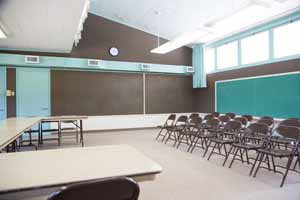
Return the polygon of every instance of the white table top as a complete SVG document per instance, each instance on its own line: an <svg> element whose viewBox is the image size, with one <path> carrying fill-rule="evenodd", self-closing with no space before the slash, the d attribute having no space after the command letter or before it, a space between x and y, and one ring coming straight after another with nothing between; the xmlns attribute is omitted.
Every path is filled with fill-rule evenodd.
<svg viewBox="0 0 300 200"><path fill-rule="evenodd" d="M42 118L38 117L21 117L19 118L10 118L5 120L1 120L0 123L0 150L2 149L14 140L18 138L23 132L29 129L33 126L38 124Z"/></svg>
<svg viewBox="0 0 300 200"><path fill-rule="evenodd" d="M96 179L101 179L122 176L131 177L152 176L161 172L162 171L162 167L132 147L127 145L113 145L111 146L100 146L80 148L76 148L49 150L35 151L14 153L4 154L0 155L0 164L1 168L0 173L0 193L37 188L55 186Z"/></svg>
<svg viewBox="0 0 300 200"><path fill-rule="evenodd" d="M10 118L3 120L0 121L0 150L1 150L16 139L25 131L36 125L42 121L58 121L79 120L86 119L89 117L85 116L67 115L66 116L62 116L42 117L24 117Z"/></svg>

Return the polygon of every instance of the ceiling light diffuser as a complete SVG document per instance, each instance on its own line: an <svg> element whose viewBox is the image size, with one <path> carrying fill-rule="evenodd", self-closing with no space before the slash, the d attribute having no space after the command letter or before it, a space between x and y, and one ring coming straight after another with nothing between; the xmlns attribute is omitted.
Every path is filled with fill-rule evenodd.
<svg viewBox="0 0 300 200"><path fill-rule="evenodd" d="M198 30L194 31L185 33L166 43L152 50L151 49L151 53L162 54L164 54L172 51L176 49L189 44L197 40L197 41L208 34L209 34L209 31L205 30Z"/></svg>

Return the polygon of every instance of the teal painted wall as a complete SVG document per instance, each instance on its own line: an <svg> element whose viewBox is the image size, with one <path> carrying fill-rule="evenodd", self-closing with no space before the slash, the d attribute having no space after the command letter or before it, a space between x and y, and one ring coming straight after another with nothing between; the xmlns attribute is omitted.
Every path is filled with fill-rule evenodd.
<svg viewBox="0 0 300 200"><path fill-rule="evenodd" d="M5 119L7 115L6 96L6 68L4 67L0 67L0 120Z"/></svg>
<svg viewBox="0 0 300 200"><path fill-rule="evenodd" d="M232 112L240 115L245 114L249 114L257 116L269 115L278 118L300 117L300 72L296 73L286 74L266 77L261 77L246 79L218 82L216 84L216 110L221 113Z"/></svg>
<svg viewBox="0 0 300 200"><path fill-rule="evenodd" d="M50 104L50 69L40 69L20 68L16 68L16 84L17 92L16 90L17 112L17 117L41 116L50 116L50 109L51 111Z"/></svg>
<svg viewBox="0 0 300 200"><path fill-rule="evenodd" d="M190 75L186 71L186 66L174 65L152 64L148 64L152 67L150 70L141 70L141 64L147 64L147 63L123 62L115 61L111 61L101 60L101 63L99 67L88 67L88 59L70 58L62 57L58 57L40 56L40 63L36 64L29 64L25 63L25 55L5 54L0 54L0 65L20 67L43 68L68 69L77 70L100 71L106 71L129 72L138 72L145 73L143 72L154 73L179 74L180 75Z"/></svg>

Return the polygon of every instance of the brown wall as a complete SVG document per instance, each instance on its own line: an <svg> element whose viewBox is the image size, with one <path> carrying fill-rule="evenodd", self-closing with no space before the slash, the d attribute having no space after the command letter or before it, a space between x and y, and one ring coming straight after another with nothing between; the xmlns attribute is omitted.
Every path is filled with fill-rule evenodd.
<svg viewBox="0 0 300 200"><path fill-rule="evenodd" d="M146 81L145 89L146 103L146 113L162 113L183 112L193 112L195 108L195 91L192 86L192 77L188 76L161 75L147 74L145 79Z"/></svg>
<svg viewBox="0 0 300 200"><path fill-rule="evenodd" d="M102 115L125 114L138 114L143 112L142 85L142 74L124 73L112 73L90 72L81 72L69 71L51 70L51 115Z"/></svg>
<svg viewBox="0 0 300 200"><path fill-rule="evenodd" d="M221 80L234 79L239 78L256 76L273 74L289 72L300 71L300 58L295 60L285 61L269 64L252 67L243 68L239 69L216 73L208 74L207 77L208 88L202 89L198 89L196 93L196 107L197 111L202 112L214 112L215 94L215 81Z"/></svg>
<svg viewBox="0 0 300 200"><path fill-rule="evenodd" d="M65 53L56 53L36 52L14 51L0 50L0 53L6 53L48 56L70 57L85 58L92 58L106 60L123 61L142 62L163 64L186 65L192 65L192 49L187 47L183 47L164 55L153 54L149 51L157 46L157 37L142 31L117 23L96 15L89 13L87 20L85 21L81 39L77 47L74 46L72 50L69 54ZM109 55L109 48L113 46L119 47L119 55L115 57ZM161 38L161 44L167 41Z"/></svg>

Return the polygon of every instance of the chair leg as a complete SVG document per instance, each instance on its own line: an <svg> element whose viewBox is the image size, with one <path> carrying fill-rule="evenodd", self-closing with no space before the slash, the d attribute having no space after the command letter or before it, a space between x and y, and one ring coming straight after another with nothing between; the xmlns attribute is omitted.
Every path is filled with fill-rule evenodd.
<svg viewBox="0 0 300 200"><path fill-rule="evenodd" d="M193 137L191 140L191 142L189 146L188 147L187 152L189 152L193 146L196 139L196 137Z"/></svg>
<svg viewBox="0 0 300 200"><path fill-rule="evenodd" d="M218 144L218 143L215 142L215 145L214 145L212 150L210 154L209 155L208 159L206 160L210 160L211 157L214 152L214 150Z"/></svg>
<svg viewBox="0 0 300 200"><path fill-rule="evenodd" d="M263 153L262 153L257 167L253 176L254 177L256 177L258 171L263 160L265 154Z"/></svg>
<svg viewBox="0 0 300 200"><path fill-rule="evenodd" d="M176 147L176 148L180 148L179 147L183 139L184 135L179 135L178 138L178 143ZM175 144L176 144L176 143L175 142Z"/></svg>
<svg viewBox="0 0 300 200"><path fill-rule="evenodd" d="M191 150L190 148L190 153L194 153L193 152L195 148L198 143L199 139L199 137L194 137L196 138L192 145Z"/></svg>
<svg viewBox="0 0 300 200"><path fill-rule="evenodd" d="M282 181L280 185L280 187L283 187L284 183L290 169L291 164L293 159L293 156L290 156L288 160L287 166L286 167L286 171L283 177Z"/></svg>
<svg viewBox="0 0 300 200"><path fill-rule="evenodd" d="M231 145L231 146L228 153L227 154L223 163L223 166L225 166L225 162L226 163L233 148L233 145ZM225 148L226 148L226 147L225 146ZM235 150L235 147L234 148Z"/></svg>
<svg viewBox="0 0 300 200"><path fill-rule="evenodd" d="M165 135L164 135L162 140L161 141L162 144L166 138L170 133L170 131L168 129Z"/></svg>
<svg viewBox="0 0 300 200"><path fill-rule="evenodd" d="M157 136L156 135L156 140L158 140L158 139L161 135L161 133L163 129L164 128L161 128Z"/></svg>
<svg viewBox="0 0 300 200"><path fill-rule="evenodd" d="M235 150L234 155L229 166L229 168L231 168L234 161L237 155L237 154L239 151L240 150L239 147L235 147Z"/></svg>
<svg viewBox="0 0 300 200"><path fill-rule="evenodd" d="M260 153L257 153L257 156L253 165L250 171L249 176L251 176L255 167L260 155Z"/></svg>
<svg viewBox="0 0 300 200"><path fill-rule="evenodd" d="M206 148L204 153L203 154L203 159L206 155L206 153L207 153L209 148L211 144L211 140L210 140Z"/></svg>
<svg viewBox="0 0 300 200"><path fill-rule="evenodd" d="M272 155L271 157L273 169L273 172L276 173L276 166L274 161L274 157Z"/></svg>

